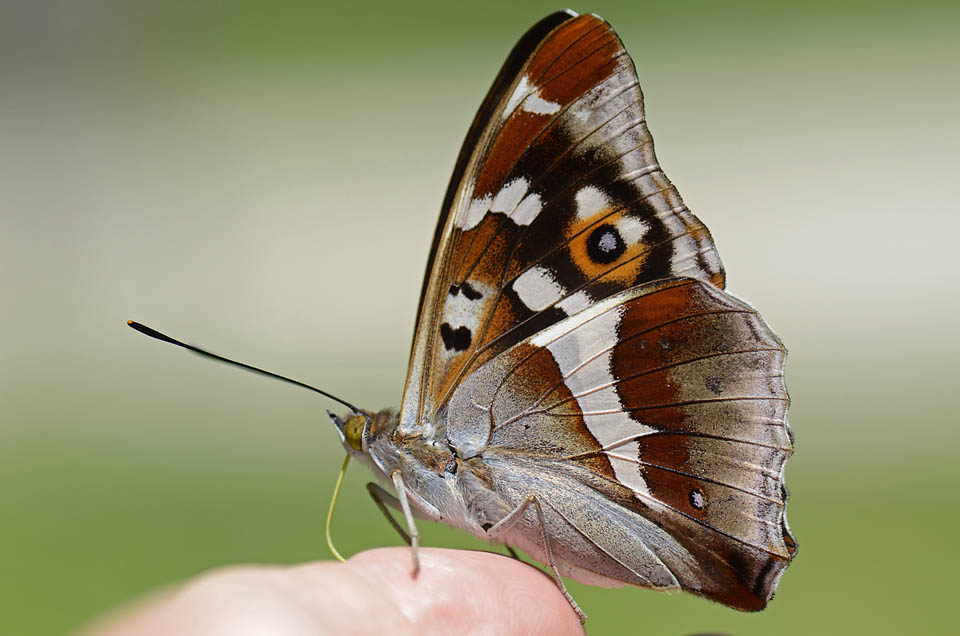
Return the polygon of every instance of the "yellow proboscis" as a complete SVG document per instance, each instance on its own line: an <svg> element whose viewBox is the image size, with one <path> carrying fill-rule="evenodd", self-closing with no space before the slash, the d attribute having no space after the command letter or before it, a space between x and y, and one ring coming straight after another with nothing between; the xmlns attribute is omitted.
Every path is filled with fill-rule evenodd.
<svg viewBox="0 0 960 636"><path fill-rule="evenodd" d="M341 488L347 466L350 460L350 454L347 452L335 485L335 487L328 511L325 527L326 542L334 557L341 562L347 561L338 551L333 544L331 536L331 524L336 504Z"/></svg>

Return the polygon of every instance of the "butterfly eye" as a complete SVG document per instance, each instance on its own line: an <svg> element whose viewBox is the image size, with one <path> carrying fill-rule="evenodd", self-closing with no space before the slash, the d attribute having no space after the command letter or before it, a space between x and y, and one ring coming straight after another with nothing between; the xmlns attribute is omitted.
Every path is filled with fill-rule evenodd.
<svg viewBox="0 0 960 636"><path fill-rule="evenodd" d="M362 440L363 432L366 422L366 418L362 415L357 414L348 418L345 423L343 430L345 438L350 447L358 451L362 450Z"/></svg>

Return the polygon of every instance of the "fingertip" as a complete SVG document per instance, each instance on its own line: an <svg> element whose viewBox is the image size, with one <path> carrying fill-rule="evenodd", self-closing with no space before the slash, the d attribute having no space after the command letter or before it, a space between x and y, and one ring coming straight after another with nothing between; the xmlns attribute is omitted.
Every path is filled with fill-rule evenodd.
<svg viewBox="0 0 960 636"><path fill-rule="evenodd" d="M373 585L382 586L383 593L416 625L438 633L471 631L510 634L583 634L583 627L578 618L551 578L538 569L512 558L489 552L427 548L420 550L420 570L416 579L412 575L412 560L409 548L383 548L360 553L348 560L346 566Z"/></svg>

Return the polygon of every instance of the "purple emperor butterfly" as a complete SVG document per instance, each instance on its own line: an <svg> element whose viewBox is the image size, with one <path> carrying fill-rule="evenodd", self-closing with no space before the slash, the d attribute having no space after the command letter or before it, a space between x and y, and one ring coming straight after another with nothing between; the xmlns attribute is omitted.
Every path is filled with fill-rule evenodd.
<svg viewBox="0 0 960 636"><path fill-rule="evenodd" d="M333 419L348 451L396 489L397 498L374 486L374 498L403 510L414 538L413 516L439 521L521 549L550 567L562 590L561 575L589 584L687 590L744 611L764 608L798 547L786 524L783 468L792 448L783 375L785 347L752 307L724 292L725 274L708 229L687 209L656 161L634 65L611 27L598 16L560 12L543 19L524 35L508 57L469 130L449 185L428 264L401 411L359 412Z"/></svg>
<svg viewBox="0 0 960 636"><path fill-rule="evenodd" d="M417 564L416 517L442 522L520 549L550 567L559 587L581 616L560 577L600 586L633 585L661 590L682 589L748 612L764 608L798 547L786 524L783 469L792 448L783 375L786 348L752 307L724 292L725 274L708 229L687 209L656 161L634 65L611 27L598 16L558 12L543 19L521 38L496 78L467 135L447 191L429 259L401 410L372 412L354 408L343 418L330 414L345 448L397 492L395 497L374 483L368 488L382 510L388 505L403 511L410 539ZM223 361L229 361L131 322L139 331Z"/></svg>

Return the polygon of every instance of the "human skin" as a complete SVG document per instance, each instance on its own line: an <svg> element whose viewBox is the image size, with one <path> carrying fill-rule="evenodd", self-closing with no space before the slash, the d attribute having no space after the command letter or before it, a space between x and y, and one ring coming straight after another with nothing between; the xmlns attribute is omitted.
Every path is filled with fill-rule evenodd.
<svg viewBox="0 0 960 636"><path fill-rule="evenodd" d="M553 581L542 572L519 561L494 553L428 548L420 549L421 571L413 578L410 548L385 548L361 552L344 563L316 562L291 566L242 565L212 570L174 588L161 591L101 618L82 633L86 636L119 636L165 634L223 636L270 634L275 636L450 634L555 635L584 634L578 618Z"/></svg>

